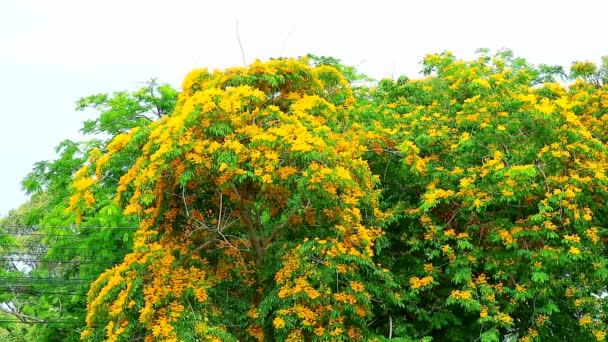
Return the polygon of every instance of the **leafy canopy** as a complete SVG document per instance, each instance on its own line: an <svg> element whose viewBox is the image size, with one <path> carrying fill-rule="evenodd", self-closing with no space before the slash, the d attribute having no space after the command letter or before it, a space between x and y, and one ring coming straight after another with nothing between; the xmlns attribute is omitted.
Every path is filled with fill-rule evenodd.
<svg viewBox="0 0 608 342"><path fill-rule="evenodd" d="M80 104L102 110L101 118L85 123L86 132L108 134L112 139L99 141L83 151L66 157L64 177L48 177L65 183L62 196L52 208L85 227L138 223L138 230L123 241L130 250L116 266L97 272L87 296L85 340L259 340L317 341L334 340L474 340L606 340L606 198L608 189L606 131L608 114L607 58L600 67L590 62L574 62L568 76L560 66L535 66L505 50L492 55L481 49L476 59L464 62L448 52L427 55L422 62L423 79L382 80L368 89L370 80L333 58L309 56L299 59L278 59L220 71L194 70L186 78L180 92L154 86L141 92L89 97ZM52 164L43 164L26 185L37 190ZM90 235L89 243L96 245L104 241L103 230ZM76 151L68 143L64 151Z"/></svg>

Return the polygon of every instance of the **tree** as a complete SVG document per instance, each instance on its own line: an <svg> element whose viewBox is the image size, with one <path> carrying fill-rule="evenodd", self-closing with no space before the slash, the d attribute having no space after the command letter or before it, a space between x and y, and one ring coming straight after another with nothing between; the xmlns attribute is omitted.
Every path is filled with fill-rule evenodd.
<svg viewBox="0 0 608 342"><path fill-rule="evenodd" d="M580 80L568 88L558 83L539 83L540 71L523 60L503 51L494 56L482 54L474 61L458 61L450 52L428 55L422 64L427 78L401 82L382 80L375 94L376 102L365 110L363 127L369 127L370 165L381 178L384 205L399 218L384 229L391 245L379 257L402 287L400 293L406 307L391 309L396 334L416 337L429 336L465 341L477 336L484 340L501 340L508 336L522 340L604 340L606 328L606 209L604 204L607 192L605 131L594 124L607 113L608 107L598 99L606 97L606 90Z"/></svg>
<svg viewBox="0 0 608 342"><path fill-rule="evenodd" d="M333 58L309 56L298 59L278 59L220 71L194 70L185 78L180 95L170 89L152 92L157 100L142 99L142 94L117 93L114 97L94 96L80 102L102 110L101 117L86 124L87 132L105 134L97 142L83 145L63 143L64 161L39 164L39 171L25 183L33 188L61 193L41 222L80 223L72 235L85 237L82 247L129 248L111 268L65 268L53 276L84 274L97 278L88 288L84 340L210 340L214 341L251 340L323 341L328 340L444 340L464 341L605 340L607 299L606 222L608 89L605 83L605 67L582 61L572 64L570 86L555 82L566 77L562 67L530 64L507 49L493 54L481 49L476 59L464 62L448 52L427 55L422 63L423 79L382 80L369 89L370 80ZM91 228L138 225L119 242L120 230ZM85 312L80 302L71 312Z"/></svg>
<svg viewBox="0 0 608 342"><path fill-rule="evenodd" d="M72 185L74 174L81 168L86 166L89 155L101 153L107 144L107 140L120 133L136 127L142 127L170 112L175 104L177 92L167 85L160 85L154 79L135 92L117 92L111 95L100 94L80 99L77 105L78 111L90 107L100 112L98 118L84 122L82 133L93 137L85 142L62 141L56 149L58 159L38 162L22 184L25 191L33 196L28 202L1 220L3 236L16 236L11 242L1 245L2 258L28 267L20 270L15 267L3 267L8 271L0 297L7 307L11 307L13 317L22 321L17 327L33 324L34 329L27 329L28 339L65 341L78 339L84 322L86 293L91 279L95 279L108 267L120 261L132 245L133 227L137 227L137 219L123 214L121 209L113 203L112 198L124 169L120 167L106 172L106 179L100 182L103 186L94 200L88 193L83 199L83 220L77 214L67 212L74 189ZM127 165L132 162L126 154L121 162Z"/></svg>
<svg viewBox="0 0 608 342"><path fill-rule="evenodd" d="M122 336L185 340L200 338L217 340L331 338L362 336L368 320L378 303L397 301L390 290L393 285L388 274L373 262L382 231L376 226L384 217L377 207L376 181L362 157L365 147L357 145L359 130L351 129L352 120L347 109L354 100L349 84L336 69L323 65L312 67L300 61L285 59L222 71L195 70L186 77L175 111L161 121L116 137L108 147L108 153L90 161L98 173L82 173L74 184L89 184L83 191L92 190L117 153L139 153L135 163L120 180L119 198L127 213L137 213L141 218L141 227L136 233L134 250L123 263L107 271L90 287L86 337L91 340L112 339Z"/></svg>

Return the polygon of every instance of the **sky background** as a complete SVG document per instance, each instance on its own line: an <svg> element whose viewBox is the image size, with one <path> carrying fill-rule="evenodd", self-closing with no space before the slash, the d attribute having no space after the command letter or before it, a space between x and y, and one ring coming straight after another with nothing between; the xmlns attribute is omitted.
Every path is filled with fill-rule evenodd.
<svg viewBox="0 0 608 342"><path fill-rule="evenodd" d="M243 64L236 33L236 24L247 62L274 57L294 57L310 53L338 58L376 79L405 75L416 77L423 55L451 49L459 58L471 58L478 48L509 49L533 63L558 64L567 67L574 60L599 61L602 55L608 55L605 14L608 7L604 0L550 1L539 0L481 1L466 0L362 1L318 0L296 1L202 1L109 0L101 1L73 0L0 0L0 214L4 215L27 200L19 184L35 162L54 158L54 147L64 139L82 140L78 130L91 113L74 112L75 101L86 95L136 89L152 77L178 87L186 73L196 67L223 68Z"/></svg>

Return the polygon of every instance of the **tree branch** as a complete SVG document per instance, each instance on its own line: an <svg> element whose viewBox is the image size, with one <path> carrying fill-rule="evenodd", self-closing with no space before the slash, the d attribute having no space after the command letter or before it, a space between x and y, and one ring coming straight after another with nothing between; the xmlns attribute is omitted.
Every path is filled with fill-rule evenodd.
<svg viewBox="0 0 608 342"><path fill-rule="evenodd" d="M44 323L47 322L36 317L31 316L8 310L5 309L0 306L0 311L5 313L16 317L25 323ZM32 322L28 322L28 320L30 321Z"/></svg>
<svg viewBox="0 0 608 342"><path fill-rule="evenodd" d="M236 21L236 33L237 39L241 54L242 58L243 65L245 66L247 65L245 55L245 53L241 42L239 30L239 23L237 19Z"/></svg>

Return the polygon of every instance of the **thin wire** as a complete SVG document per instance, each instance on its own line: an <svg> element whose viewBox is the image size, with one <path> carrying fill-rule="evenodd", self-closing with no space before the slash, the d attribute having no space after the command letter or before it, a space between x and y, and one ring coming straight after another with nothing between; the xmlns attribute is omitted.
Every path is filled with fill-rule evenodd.
<svg viewBox="0 0 608 342"><path fill-rule="evenodd" d="M52 238L56 240L58 239L62 240L69 241L68 239L74 239L78 241L85 239L87 240L92 239L98 240L113 239L124 239L124 235L106 236L91 235L75 234L64 234L42 233L0 233L0 237L5 236L11 236L16 239L21 238L25 238L34 237L37 239L43 239ZM37 244L44 245L44 241L29 241L29 242L33 244ZM14 245L16 242L11 241L9 245ZM129 241L133 236L128 236ZM24 241L26 244L28 241Z"/></svg>
<svg viewBox="0 0 608 342"><path fill-rule="evenodd" d="M0 288L31 288L39 286L51 286L49 285L58 286L88 286L90 282L78 282L74 281L70 282L70 281L46 283L42 283L22 281L23 282L17 282L9 284L0 285Z"/></svg>
<svg viewBox="0 0 608 342"><path fill-rule="evenodd" d="M86 323L83 321L58 321L60 320L52 321L31 321L11 320L0 320L0 323L7 323L26 324L30 325L35 324L81 324Z"/></svg>
<svg viewBox="0 0 608 342"><path fill-rule="evenodd" d="M0 276L0 280L8 280L29 279L34 279L40 281L51 281L49 282L56 281L80 281L82 282L93 281L97 279L77 278L65 279L61 279L50 277L10 277Z"/></svg>
<svg viewBox="0 0 608 342"><path fill-rule="evenodd" d="M29 286L41 284L70 284L75 283L86 284L90 281L80 280L84 278L60 279L62 278L46 278L47 279L54 279L54 281L47 280L43 281L38 281L45 278L42 278L33 276L22 276L20 277L4 277L4 279L9 280L13 280L13 285L20 285ZM8 285L8 281L3 283ZM3 286L5 285L0 285L0 287Z"/></svg>
<svg viewBox="0 0 608 342"><path fill-rule="evenodd" d="M67 237L71 236L78 237L94 237L94 235L86 235L78 234L81 232L68 232L63 234L47 233L41 233L37 232L35 233L13 232L0 232L0 236L4 235L9 236L54 236Z"/></svg>
<svg viewBox="0 0 608 342"><path fill-rule="evenodd" d="M76 250L102 250L123 251L132 251L132 249L124 248L98 248L90 247L92 248L86 247L56 247L40 246L50 249L58 249L65 250L63 249ZM0 247L14 247L17 249L27 249L30 247L26 246L17 246L2 244L0 244ZM38 253L45 254L46 256L46 252L35 252ZM3 252L10 253L10 250L6 251Z"/></svg>
<svg viewBox="0 0 608 342"><path fill-rule="evenodd" d="M0 257L0 261L14 262L33 263L59 264L75 264L82 265L86 264L107 265L111 265L123 261L121 260L116 261L112 260L104 262L97 262L82 260L84 261L78 261L56 260L43 260L39 259L27 260L16 258L10 258Z"/></svg>
<svg viewBox="0 0 608 342"><path fill-rule="evenodd" d="M26 228L30 229L47 228L52 228L73 229L139 229L139 227L137 226L91 226L66 225L10 225L0 224L0 228Z"/></svg>
<svg viewBox="0 0 608 342"><path fill-rule="evenodd" d="M24 255L37 256L35 255L43 256L50 255L48 251L34 251L30 252L26 251L0 251L5 254L18 255ZM66 256L70 257L76 255L80 256L83 254L62 254L52 253L51 255L58 254L54 256ZM87 248L82 248L85 249ZM122 249L125 250L127 249Z"/></svg>
<svg viewBox="0 0 608 342"><path fill-rule="evenodd" d="M37 285L52 285L64 287L69 286L88 287L88 284L95 280L82 278L63 279L50 277L42 277L28 276L26 277L0 277L0 279L4 284L0 286L1 289L10 291L19 295L30 295L34 296L47 295L60 295L86 297L86 295L73 292L49 291L36 291L33 287ZM91 238L91 236L83 235L76 235L80 232L93 229L106 230L134 230L140 227L133 227L75 226L53 226L31 225L0 225L0 229L16 229L39 230L40 228L53 229L69 229L65 234L30 232L0 232L0 237L5 236L31 236L45 238L58 237L69 238L63 243L71 243L85 240ZM101 248L69 247L50 247L42 245L41 248L47 248L47 251L35 251L25 252L6 250L3 253L15 255L35 255L42 256L47 254L49 249L66 249L74 251L83 250L89 251L94 250L125 251L130 251L130 249L120 248ZM122 261L123 260L110 260L106 262L80 261L70 261L54 259L48 260L41 260L37 258L33 260L27 260L28 263L84 264L109 265ZM0 320L0 323L35 324L82 324L82 321L64 321L58 320L52 321L30 322L18 320ZM24 262L24 260L18 258L4 257L0 259L1 261ZM0 244L0 247L10 247L18 249L27 250L28 246L17 246L4 244ZM124 236L114 237L115 240L123 240Z"/></svg>
<svg viewBox="0 0 608 342"><path fill-rule="evenodd" d="M34 286L39 285L67 287L88 287L95 279L76 278L68 279L63 279L51 277L43 277L27 276L25 277L0 277L3 284L0 289L11 292L19 296L28 295L36 297L43 295L55 295L85 297L87 295L73 292L51 291L36 291ZM92 236L84 235L79 235L79 233L96 229L101 230L127 230L132 231L140 228L137 227L72 226L19 225L0 225L0 230L11 229L31 230L27 232L1 231L0 236L28 236L46 238L62 238L67 239L63 243L68 243L80 242L92 238ZM49 249L64 249L73 251L86 250L130 251L132 249L119 248L69 247L52 247L43 245L39 248L46 248L46 251L34 251L24 252L7 250L3 251L5 254L42 256L47 254ZM82 325L85 321L65 320L29 321L3 319L0 323L33 325L34 324L53 324ZM79 264L110 265L123 260L110 260L106 262L80 261L67 261L55 259L43 260L37 258L26 262L31 263ZM66 234L32 232L42 229L66 229ZM0 247L11 247L15 249L27 250L28 246L17 246L0 243ZM23 262L22 258L2 257L1 261ZM124 236L117 237L112 240L123 240Z"/></svg>
<svg viewBox="0 0 608 342"><path fill-rule="evenodd" d="M63 292L41 291L29 290L26 292L19 292L19 290L15 290L10 293L16 296L21 295L30 295L34 296L47 295L63 295L70 296L83 297L87 297L87 295L85 294L80 294L72 292Z"/></svg>
<svg viewBox="0 0 608 342"><path fill-rule="evenodd" d="M49 253L49 251L31 251L31 252L23 250L19 251L18 250L14 251L6 250L4 251L0 251L0 253L2 253L6 255L10 254L13 255L20 255L41 256L45 256L49 255L54 256L69 256L67 257L76 256L82 256L82 254L81 253L75 254L74 252L70 252L70 254L58 253L57 252L59 251L52 251L56 253ZM125 250L127 249L122 249Z"/></svg>
<svg viewBox="0 0 608 342"><path fill-rule="evenodd" d="M25 292L23 293L32 292L44 292L45 290L41 288L36 288L37 284L8 284L4 285L0 285L0 288L14 292ZM71 288L69 289L81 288L83 289L88 288L89 284L87 283L65 283L61 284L53 284L63 288ZM57 289L45 289L48 291L55 290ZM68 294L70 293L65 293Z"/></svg>

